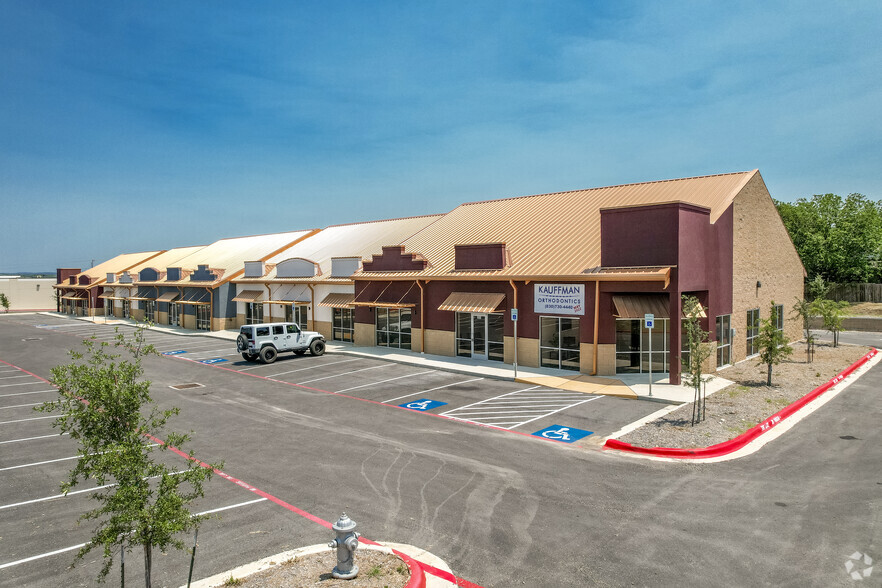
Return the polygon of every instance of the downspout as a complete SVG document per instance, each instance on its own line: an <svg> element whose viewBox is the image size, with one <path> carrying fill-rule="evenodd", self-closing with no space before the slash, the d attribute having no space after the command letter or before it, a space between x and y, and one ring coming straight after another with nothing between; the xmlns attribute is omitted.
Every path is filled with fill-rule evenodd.
<svg viewBox="0 0 882 588"><path fill-rule="evenodd" d="M518 362L517 364L518 352L517 321L513 321L513 337L514 341L513 352L513 359L514 377L517 378L517 370ZM518 309L517 295L517 291L513 278L508 281L513 291L513 308Z"/></svg>
<svg viewBox="0 0 882 588"><path fill-rule="evenodd" d="M421 354L425 354L425 334L426 330L425 319L424 288L424 284L421 284L419 280L416 280L416 284L420 289L420 313L421 335Z"/></svg>
<svg viewBox="0 0 882 588"><path fill-rule="evenodd" d="M267 301L271 301L272 299L271 288L269 283L265 283L263 284L267 291ZM270 302L269 307L269 321L267 322L273 322L272 313L272 306L273 306Z"/></svg>
<svg viewBox="0 0 882 588"><path fill-rule="evenodd" d="M594 322L593 347L593 367L590 375L594 376L597 375L598 353L599 316L599 280L595 280Z"/></svg>
<svg viewBox="0 0 882 588"><path fill-rule="evenodd" d="M314 318L315 310L315 296L314 285L308 282L307 285L310 290L310 317L308 321L309 330L315 331L315 322Z"/></svg>
<svg viewBox="0 0 882 588"><path fill-rule="evenodd" d="M214 320L213 313L213 289L207 286L205 287L209 295L210 299L209 312L209 331L213 331L213 318Z"/></svg>

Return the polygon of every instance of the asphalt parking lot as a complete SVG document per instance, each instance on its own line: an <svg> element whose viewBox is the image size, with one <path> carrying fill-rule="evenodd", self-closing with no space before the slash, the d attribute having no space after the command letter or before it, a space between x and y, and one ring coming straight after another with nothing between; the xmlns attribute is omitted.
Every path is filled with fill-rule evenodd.
<svg viewBox="0 0 882 588"><path fill-rule="evenodd" d="M335 422L342 426L365 406L382 406L386 418L376 426L378 438L396 426L412 434L444 427L444 435L456 435L456 428L474 426L522 443L554 442L593 451L603 436L662 407L656 403L583 394L332 353L318 357L283 354L273 365L243 361L233 342L209 337L150 332L147 338L162 356L149 361L160 369L148 370L157 402L167 400L193 414L194 407L207 420L237 421L235 406L244 406L262 418L296 414L304 399L341 396L348 400L345 409L335 406L319 424L332 439ZM0 326L16 332L3 340L13 342L0 359L0 435L0 497L0 585L13 578L15 586L39 586L63 571L90 536L88 523L77 525L77 516L92 506L89 499L95 488L81 485L65 498L59 494L59 484L75 461L75 444L51 429L52 416L34 412L34 407L56 395L48 381L50 367L67 360L64 354L85 338L111 342L117 334L114 326L44 315L20 315ZM236 484L212 483L193 511L222 515L203 526L203 538L207 534L268 533L278 506ZM232 428L222 435L235 453L260 451L275 440L261 437L259 427ZM311 522L293 516L284 532L300 539L281 541L284 547L326 541L326 535ZM88 556L80 572L73 572L88 586L101 560L97 551ZM187 565L186 554L172 552L162 558L174 561L173 570ZM229 459L230 450L214 447L207 460ZM173 467L181 465L181 457L164 453L161 457ZM322 469L334 468L317 455L311 459ZM128 566L133 575L140 569L140 560ZM20 358L10 357L10 349L18 349ZM156 565L159 577L168 566Z"/></svg>
<svg viewBox="0 0 882 588"><path fill-rule="evenodd" d="M201 527L194 577L203 577L292 548L327 542L332 536L322 522L335 521L342 511L358 522L359 531L371 539L414 544L446 559L456 574L481 586L633 585L732 586L733 585L845 586L854 584L843 566L858 551L882 558L878 517L882 434L878 428L881 367L878 366L818 411L754 455L720 465L648 462L598 450L593 440L660 406L642 401L601 398L579 403L575 399L551 399L549 390L330 353L319 358L289 356L267 366L244 362L229 343L202 336L150 335L162 352L186 352L144 359L145 376L160 407L179 406L182 414L171 424L175 431L193 431L190 447L204 461L224 461L225 477L215 476L192 511L217 515ZM54 394L46 382L51 367L67 361L66 351L94 332L102 340L112 336L112 328L44 315L0 316L0 587L94 586L101 556L94 553L72 570L67 569L80 545L90 538L90 524L75 521L90 505L91 487L77 487L79 493L58 498L58 487L73 462L75 443L58 435L33 407ZM172 550L154 560L154 586L180 586L186 584L190 555ZM595 432L570 444L534 435L551 427ZM126 557L126 580L143 586L140 550ZM410 409L399 406L427 400L447 403ZM111 571L108 585L118 585L119 561ZM181 457L161 454L169 465L183 464ZM549 392L549 398L524 398Z"/></svg>

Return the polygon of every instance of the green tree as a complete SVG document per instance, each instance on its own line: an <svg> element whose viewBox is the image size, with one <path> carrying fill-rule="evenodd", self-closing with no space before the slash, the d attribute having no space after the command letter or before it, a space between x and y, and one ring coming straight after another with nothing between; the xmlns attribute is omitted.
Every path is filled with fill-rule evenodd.
<svg viewBox="0 0 882 588"><path fill-rule="evenodd" d="M806 346L806 350L807 358L811 358L809 352L814 340L810 327L811 319L819 315L814 304L805 299L801 299L797 298L792 308L792 315L796 318L801 319L804 333L804 339Z"/></svg>
<svg viewBox="0 0 882 588"><path fill-rule="evenodd" d="M0 304L4 309L7 314L9 311L10 306L10 302L8 298L5 293L0 292Z"/></svg>
<svg viewBox="0 0 882 588"><path fill-rule="evenodd" d="M876 282L882 280L882 269L879 265L882 249L882 202L875 202L860 194L852 194L843 200L840 196L834 194L814 195L810 200L802 198L793 203L776 202L779 212L806 269L809 281L820 275L827 281L840 283L863 282Z"/></svg>
<svg viewBox="0 0 882 588"><path fill-rule="evenodd" d="M838 339L845 316L845 309L849 306L848 302L823 299L817 299L812 304L813 311L822 318L824 328L832 333L833 339L833 346L838 348Z"/></svg>
<svg viewBox="0 0 882 588"><path fill-rule="evenodd" d="M756 341L759 348L759 363L767 365L767 386L772 386L772 377L773 365L777 365L793 351L789 344L789 339L777 328L778 318L778 313L774 300L770 306L770 319L761 319L759 332Z"/></svg>
<svg viewBox="0 0 882 588"><path fill-rule="evenodd" d="M97 578L102 581L106 578L117 550L131 551L136 545L144 548L145 586L150 588L154 548L164 551L170 546L184 550L184 545L177 535L198 527L203 517L192 516L186 505L203 495L203 484L221 464L202 467L193 459L188 460L185 471L174 471L157 460L156 447L147 441L164 434L165 441L159 444L159 452L171 446L182 450L190 435L164 431L169 419L180 412L178 408L161 410L153 402L149 393L150 382L139 380L143 374L141 357L157 353L145 340L145 325L140 325L128 340L118 330L113 347L123 350L121 354L112 354L111 344L90 339L83 342L84 352L70 351L71 363L53 368L51 382L58 387L59 397L36 408L41 411L61 413L52 423L62 433L67 433L78 442L78 460L61 487L65 494L81 482L92 481L99 486L110 485L92 494L99 506L81 515L80 519L97 521L92 539L76 554L77 561L96 547L103 547L104 563Z"/></svg>
<svg viewBox="0 0 882 588"><path fill-rule="evenodd" d="M704 419L704 410L701 395L701 384L709 379L703 376L703 368L706 361L714 352L713 345L708 341L710 333L701 328L700 319L702 315L706 315L706 310L696 297L683 294L682 299L683 314L686 318L683 322L683 340L682 344L684 351L681 355L681 380L683 384L694 388L693 423Z"/></svg>

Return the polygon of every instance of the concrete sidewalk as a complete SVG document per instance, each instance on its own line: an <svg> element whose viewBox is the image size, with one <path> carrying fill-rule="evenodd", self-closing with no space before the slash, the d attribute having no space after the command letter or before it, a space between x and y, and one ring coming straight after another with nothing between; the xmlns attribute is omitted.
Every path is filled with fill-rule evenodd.
<svg viewBox="0 0 882 588"><path fill-rule="evenodd" d="M667 404L680 404L694 401L694 392L692 388L680 385L671 385L666 373L653 374L650 396L649 374L619 374L614 377L596 377L565 370L519 366L516 374L512 365L499 362L468 358L433 355L400 349L380 347L359 347L345 343L327 341L327 352L369 358L487 378L511 381L585 393L649 400ZM165 325L153 325L151 331L187 336L211 337L234 342L238 334L238 328L221 331L196 331ZM75 317L98 324L136 326L136 321L128 319L97 317ZM715 376L706 384L706 394L710 395L731 384L729 380ZM72 317L52 312L44 314L67 318Z"/></svg>

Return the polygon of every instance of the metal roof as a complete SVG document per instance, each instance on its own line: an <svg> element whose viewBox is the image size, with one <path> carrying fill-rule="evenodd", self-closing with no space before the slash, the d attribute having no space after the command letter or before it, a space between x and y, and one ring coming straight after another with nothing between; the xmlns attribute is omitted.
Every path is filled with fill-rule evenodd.
<svg viewBox="0 0 882 588"><path fill-rule="evenodd" d="M75 275L78 281L80 276L84 275L89 277L91 282L89 288L106 282L106 278L108 273L116 274L127 270L136 265L159 255L162 251L156 251L136 253L121 254ZM67 278L63 283L57 285L64 287L71 287Z"/></svg>
<svg viewBox="0 0 882 588"><path fill-rule="evenodd" d="M315 234L318 230L303 230L280 233L223 239L199 249L173 263L168 267L179 267L183 270L191 272L197 269L199 265L207 265L210 271L218 276L216 280L200 282L192 281L187 277L175 282L166 281L162 283L199 287L213 287L231 279L243 271L246 260L265 260L277 254L280 250Z"/></svg>
<svg viewBox="0 0 882 588"><path fill-rule="evenodd" d="M330 226L265 260L268 265L266 275L260 278L236 278L235 283L258 282L262 283L273 280L305 282L347 279L331 276L332 258L355 257L368 260L372 255L381 253L383 246L396 245L444 216L439 214L425 216L383 220ZM315 277L299 278L277 278L275 264L294 258L301 258L318 264L320 271Z"/></svg>
<svg viewBox="0 0 882 588"><path fill-rule="evenodd" d="M600 266L600 210L607 208L681 202L709 208L711 222L715 222L730 205L741 189L758 171L744 172L633 184L478 202L463 204L402 243L407 253L419 254L428 260L428 266L423 271L391 272L358 272L355 277L382 279L406 279L442 277L499 279L513 277L585 276L585 271ZM501 270L455 271L455 244L505 243L510 264Z"/></svg>
<svg viewBox="0 0 882 588"><path fill-rule="evenodd" d="M137 274L147 268L152 268L160 272L165 272L167 267L178 267L176 262L196 252L205 247L204 245L197 246L181 247L169 249L130 268L127 271L132 274L137 282Z"/></svg>

